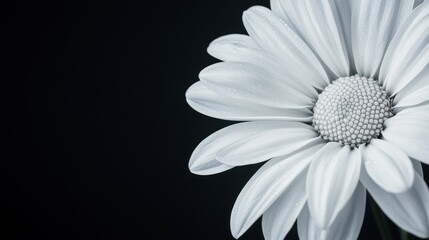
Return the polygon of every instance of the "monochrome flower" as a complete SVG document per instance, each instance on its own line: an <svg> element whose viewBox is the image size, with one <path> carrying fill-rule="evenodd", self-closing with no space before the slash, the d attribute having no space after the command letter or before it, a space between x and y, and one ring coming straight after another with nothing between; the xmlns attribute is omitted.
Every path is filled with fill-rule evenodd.
<svg viewBox="0 0 429 240"><path fill-rule="evenodd" d="M269 239L283 239L297 220L300 239L357 239L364 219L367 191L388 217L401 228L419 237L429 237L429 190L424 180L420 162L429 163L429 99L429 1L425 2L414 8L415 0L271 0L271 10L256 5L243 13L243 22L249 35L232 34L215 39L208 48L208 53L222 61L203 69L199 76L200 80L187 90L186 99L190 106L200 113L216 118L241 122L219 130L202 141L193 152L189 164L191 172L201 175L217 174L235 167L267 161L249 181L238 196L231 215L231 232L238 239L261 215L264 238Z"/></svg>

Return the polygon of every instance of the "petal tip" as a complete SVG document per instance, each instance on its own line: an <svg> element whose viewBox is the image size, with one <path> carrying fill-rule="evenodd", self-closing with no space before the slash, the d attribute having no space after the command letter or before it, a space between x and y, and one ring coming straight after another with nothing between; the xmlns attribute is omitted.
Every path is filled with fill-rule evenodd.
<svg viewBox="0 0 429 240"><path fill-rule="evenodd" d="M265 12L269 12L270 10L262 6L261 6L255 5L257 6L253 6L244 11L242 17L243 18L243 22L246 22L246 19L249 19L249 17L256 16L260 14L261 13Z"/></svg>
<svg viewBox="0 0 429 240"><path fill-rule="evenodd" d="M201 70L198 76L201 81L205 80L209 74L210 74L212 69L213 69L213 65L209 65L211 66L208 66Z"/></svg>
<svg viewBox="0 0 429 240"><path fill-rule="evenodd" d="M188 165L188 168L191 173L197 175L206 175L208 174L204 174L199 167L198 164L195 164L195 161L191 163L192 160L191 160Z"/></svg>
<svg viewBox="0 0 429 240"><path fill-rule="evenodd" d="M198 168L195 163L196 162L191 159L188 165L188 168L190 172L194 174L199 175L198 172L199 172Z"/></svg>
<svg viewBox="0 0 429 240"><path fill-rule="evenodd" d="M244 231L243 231L241 227L240 229L237 225L233 224L232 219L231 222L231 232L232 236L236 239L240 238L244 233Z"/></svg>

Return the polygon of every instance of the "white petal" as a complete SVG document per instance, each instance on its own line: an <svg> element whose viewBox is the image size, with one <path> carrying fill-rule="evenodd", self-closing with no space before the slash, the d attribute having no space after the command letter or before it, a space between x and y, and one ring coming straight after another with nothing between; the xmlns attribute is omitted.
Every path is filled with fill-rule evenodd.
<svg viewBox="0 0 429 240"><path fill-rule="evenodd" d="M366 199L366 192L364 187L359 183L354 193L347 205L341 210L331 227L324 229L318 228L310 215L307 207L304 208L298 219L298 233L301 240L356 240L358 237L363 223L365 211Z"/></svg>
<svg viewBox="0 0 429 240"><path fill-rule="evenodd" d="M191 156L189 163L189 168L192 173L200 175L209 175L219 173L231 169L233 166L226 165L217 161L215 158L217 152L227 146L237 141L265 131L283 127L285 126L284 122L266 122L262 121L260 122L251 122L235 124L222 129L212 134L205 139L196 147Z"/></svg>
<svg viewBox="0 0 429 240"><path fill-rule="evenodd" d="M334 12L339 16L339 20L344 38L345 43L347 51L351 73L355 71L355 65L353 57L352 42L351 31L351 17L352 13L351 4L350 0L330 0Z"/></svg>
<svg viewBox="0 0 429 240"><path fill-rule="evenodd" d="M289 71L286 77L299 82L305 82L310 81L311 85L322 89L329 84L329 79L322 65L312 51L296 33L286 24L269 10L263 7L256 6L245 11L243 15L243 21L247 31L261 48L277 56L281 65L286 66Z"/></svg>
<svg viewBox="0 0 429 240"><path fill-rule="evenodd" d="M348 203L338 215L336 219L330 228L326 230L327 234L327 239L332 240L354 240L358 238L363 222L365 213L366 199L366 191L364 187L359 183L353 195Z"/></svg>
<svg viewBox="0 0 429 240"><path fill-rule="evenodd" d="M287 14L286 10L283 6L284 2L283 0L270 0L270 6L271 10L274 14L282 19L294 32L298 32L295 27L292 21Z"/></svg>
<svg viewBox="0 0 429 240"><path fill-rule="evenodd" d="M249 101L273 107L288 108L300 108L312 106L314 100L308 97L295 89L290 88L280 81L277 80L275 76L265 69L259 66L250 63L232 62L220 62L212 65L202 70L199 76L201 81L210 89L222 95Z"/></svg>
<svg viewBox="0 0 429 240"><path fill-rule="evenodd" d="M399 98L395 97L395 102L397 102L394 107L406 107L413 106L429 101L429 85L427 85L401 98Z"/></svg>
<svg viewBox="0 0 429 240"><path fill-rule="evenodd" d="M264 132L254 136L236 142L222 149L216 156L217 160L228 165L235 166L245 165L257 163L271 159L269 158L285 155L291 153L307 145L313 145L323 141L318 135L309 125L301 123L290 122L288 126L283 128Z"/></svg>
<svg viewBox="0 0 429 240"><path fill-rule="evenodd" d="M395 117L388 119L388 121L395 119L406 119L410 117L410 116L413 118L424 119L429 120L429 104L420 104L416 106L402 108L398 111L394 112L396 113Z"/></svg>
<svg viewBox="0 0 429 240"><path fill-rule="evenodd" d="M396 94L393 100L393 104L394 112L396 112L409 107L413 107L422 104L426 104L423 99L423 97L417 96L412 96L415 94L421 95L419 92L423 91L429 85L429 81L426 80L429 78L429 68L426 68L419 74L408 84ZM397 106L397 104L407 97L406 102L400 104L404 106ZM414 104L415 102L419 102L418 104Z"/></svg>
<svg viewBox="0 0 429 240"><path fill-rule="evenodd" d="M269 208L263 215L262 222L262 226L264 238L268 240L283 240L294 224L297 218L305 204L307 198L305 188L305 180L307 174L303 173L284 192Z"/></svg>
<svg viewBox="0 0 429 240"><path fill-rule="evenodd" d="M293 27L315 53L322 62L338 77L349 75L349 68L348 53L341 24L342 19L338 13L334 1L306 0L295 1L293 0L285 0L281 1L272 1L273 9L280 15L285 19L291 23Z"/></svg>
<svg viewBox="0 0 429 240"><path fill-rule="evenodd" d="M306 122L310 122L312 119L312 112L306 108L300 109L282 109L270 107L247 101L223 96L209 89L201 82L196 82L187 90L186 95L187 101L190 106L197 111L205 115L212 117L226 120L241 121L268 120L282 120Z"/></svg>
<svg viewBox="0 0 429 240"><path fill-rule="evenodd" d="M406 191L412 186L414 179L414 170L410 159L399 147L387 141L377 139L373 139L368 146L361 145L360 149L362 152L363 162L365 166L366 170L373 181L386 191L394 193L398 193Z"/></svg>
<svg viewBox="0 0 429 240"><path fill-rule="evenodd" d="M300 174L305 175L308 165L314 153L320 149L324 144L320 144L303 150L285 157L274 158L266 163L249 181L243 189L237 199L233 208L231 216L231 231L234 237L237 238L245 232L278 198L281 194L289 188L295 181Z"/></svg>
<svg viewBox="0 0 429 240"><path fill-rule="evenodd" d="M411 189L403 193L395 194L387 192L382 189L367 175L366 171L362 170L361 181L374 199L386 215L397 225L403 229L421 238L425 238L429 237L429 191L426 184L419 174L414 174L416 175L414 183Z"/></svg>
<svg viewBox="0 0 429 240"><path fill-rule="evenodd" d="M305 95L314 99L316 99L318 95L317 91L311 85L317 85L317 81L310 79L298 78L300 79L295 79L293 73L291 76L292 69L288 69L289 66L282 64L278 57L260 48L249 36L237 34L232 34L230 35L223 36L213 41L208 48L208 52L213 56L224 61L229 61L249 63L259 66L265 69L278 79L289 87L301 92Z"/></svg>
<svg viewBox="0 0 429 240"><path fill-rule="evenodd" d="M360 153L356 150L352 151L349 146L342 147L339 143L330 142L318 153L313 160L310 167L307 179L307 183L308 205L312 216L319 228L326 228L331 225L337 215L350 199L358 183L360 173L361 161Z"/></svg>
<svg viewBox="0 0 429 240"><path fill-rule="evenodd" d="M411 12L413 8L414 0L352 0L352 38L353 54L357 70L361 76L374 77L378 71L387 48L396 31L399 26Z"/></svg>
<svg viewBox="0 0 429 240"><path fill-rule="evenodd" d="M389 94L394 95L415 79L418 75L427 70L429 61L429 33L428 29L429 23L429 1L426 1L414 10L406 21L401 25L390 44L381 67L379 80L382 82Z"/></svg>
<svg viewBox="0 0 429 240"><path fill-rule="evenodd" d="M299 238L301 240L327 240L326 236L326 232L321 229L317 227L316 223L313 220L310 214L308 207L308 205L306 205L302 210L298 218L297 225L298 232Z"/></svg>
<svg viewBox="0 0 429 240"><path fill-rule="evenodd" d="M393 143L398 146L409 156L425 163L429 165L429 129L427 125L429 117L424 115L429 113L429 111L420 111L415 109L420 109L429 108L426 106L424 107L417 107L413 109L409 108L402 111L395 116L387 120L385 123L386 128L382 133L383 137L388 141ZM414 114L412 110L416 110Z"/></svg>
<svg viewBox="0 0 429 240"><path fill-rule="evenodd" d="M267 57L249 36L240 34L230 34L218 38L211 42L207 50L209 54L218 59L224 61L236 61L243 62L258 63L265 62Z"/></svg>

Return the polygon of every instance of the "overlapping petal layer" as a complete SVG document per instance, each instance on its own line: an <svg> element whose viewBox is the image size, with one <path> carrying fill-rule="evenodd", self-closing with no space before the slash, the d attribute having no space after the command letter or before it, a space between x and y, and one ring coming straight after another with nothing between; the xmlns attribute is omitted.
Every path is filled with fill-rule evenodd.
<svg viewBox="0 0 429 240"><path fill-rule="evenodd" d="M208 116L225 120L242 121L276 120L306 122L310 122L312 118L312 112L306 108L297 108L289 109L264 106L260 104L253 102L221 95L209 89L202 82L197 82L191 86L186 93L187 102L192 108L201 113Z"/></svg>
<svg viewBox="0 0 429 240"><path fill-rule="evenodd" d="M405 151L409 156L427 164L429 164L429 129L427 126L429 119L429 105L423 105L418 107L408 108L403 110L396 114L393 118L389 119L385 122L386 128L383 132L383 136L386 140L395 144Z"/></svg>
<svg viewBox="0 0 429 240"><path fill-rule="evenodd" d="M346 46L346 42L341 25L341 17L338 10L337 12L333 1L307 0L302 0L298 1L292 0L276 0L278 1L271 1L272 9L287 22L308 45L317 56L320 61L324 63L329 71L333 72L336 77L348 76L350 69L348 53Z"/></svg>
<svg viewBox="0 0 429 240"><path fill-rule="evenodd" d="M377 183L380 187L386 191L394 193L400 193L409 189L412 185L414 181L414 171L412 163L408 156L397 146L384 140L373 139L368 146L361 146L359 150L362 150L363 161L366 170L373 181Z"/></svg>
<svg viewBox="0 0 429 240"><path fill-rule="evenodd" d="M287 189L295 184L299 184L302 180L299 176L304 173L313 156L324 144L319 144L308 148L306 148L294 154L288 156L275 158L269 161L255 173L243 189L237 199L234 205L231 216L231 231L234 237L238 238L284 193Z"/></svg>
<svg viewBox="0 0 429 240"><path fill-rule="evenodd" d="M192 173L203 175L207 175L214 174L231 169L233 166L224 164L216 160L216 154L224 148L236 142L270 130L283 128L289 125L284 122L273 122L261 121L259 122L254 122L238 123L222 129L212 134L205 139L196 147L191 156L189 163L189 167Z"/></svg>
<svg viewBox="0 0 429 240"><path fill-rule="evenodd" d="M415 180L412 187L408 191L398 194L390 193L385 191L381 188L369 177L367 172L363 170L361 176L361 180L368 191L386 215L396 224L403 229L421 238L425 238L429 237L429 190L425 182L419 174L415 174Z"/></svg>
<svg viewBox="0 0 429 240"><path fill-rule="evenodd" d="M298 233L301 240L354 240L358 238L360 230L362 226L364 218L366 202L366 191L362 184L358 184L352 196L344 208L339 213L335 220L329 228L321 229L315 222L310 214L308 207L304 207L298 219Z"/></svg>
<svg viewBox="0 0 429 240"><path fill-rule="evenodd" d="M276 240L283 240L294 224L297 218L305 204L307 199L307 195L305 190L306 176L306 172L303 172L300 177L295 180L294 184L289 187L284 192L265 212L262 219L262 228L265 239Z"/></svg>
<svg viewBox="0 0 429 240"><path fill-rule="evenodd" d="M421 74L428 76L429 72L429 33L428 29L429 23L429 2L427 1L416 8L400 27L392 40L386 53L380 71L379 79L390 95L394 95L404 88L408 84Z"/></svg>
<svg viewBox="0 0 429 240"><path fill-rule="evenodd" d="M313 159L308 173L306 190L308 195L308 206L313 219L319 228L328 228L333 222L337 215L350 199L358 183L359 179L361 164L361 157L359 151L355 150L352 151L349 146L342 147L340 143L328 142L324 147Z"/></svg>
<svg viewBox="0 0 429 240"><path fill-rule="evenodd" d="M413 8L414 0L351 0L352 15L351 28L353 55L356 66L357 73L361 75L374 78L378 71L386 50L398 27L409 15Z"/></svg>
<svg viewBox="0 0 429 240"><path fill-rule="evenodd" d="M263 7L253 7L243 13L243 21L247 31L252 39L257 43L260 48L278 57L280 64L286 66L289 72L285 77L290 81L294 82L311 82L311 86L315 86L322 89L329 83L329 79L321 64L313 52L301 38L282 20L273 14L270 10Z"/></svg>
<svg viewBox="0 0 429 240"><path fill-rule="evenodd" d="M296 89L291 87L286 84L275 74L260 66L251 63L233 62L222 62L211 65L200 72L199 77L202 82L210 89L217 93L228 97L235 98L252 102L271 107L286 108L299 108L310 107L314 104L314 100Z"/></svg>
<svg viewBox="0 0 429 240"><path fill-rule="evenodd" d="M322 140L313 129L302 123L295 123L292 122L284 124L284 128L270 130L236 142L224 148L216 154L216 159L221 162L229 165L236 166L252 164L262 162L274 157L285 155L293 152L305 146L317 144L323 141Z"/></svg>

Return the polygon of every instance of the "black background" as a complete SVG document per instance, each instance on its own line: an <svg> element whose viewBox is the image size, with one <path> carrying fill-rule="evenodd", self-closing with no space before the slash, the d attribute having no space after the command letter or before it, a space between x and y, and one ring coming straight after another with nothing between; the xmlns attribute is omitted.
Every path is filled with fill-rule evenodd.
<svg viewBox="0 0 429 240"><path fill-rule="evenodd" d="M13 6L2 6L3 39L8 41L3 47L2 84L7 91L1 94L6 130L3 134L7 139L2 158L2 175L4 179L2 214L7 223L0 234L15 239L162 239L232 239L229 228L229 217L233 204L241 189L259 166L251 166L236 168L218 175L202 177L191 174L188 169L188 158L198 143L211 133L232 123L206 117L194 111L186 104L184 94L187 88L198 79L199 70L216 61L206 53L206 48L213 39L229 33L245 33L241 20L241 13L252 5L269 5L269 0L225 0L209 1L194 0L190 1L102 1L15 2ZM360 239L378 239L371 213L367 212ZM241 239L263 239L259 220ZM297 234L294 228L287 239L297 239Z"/></svg>

